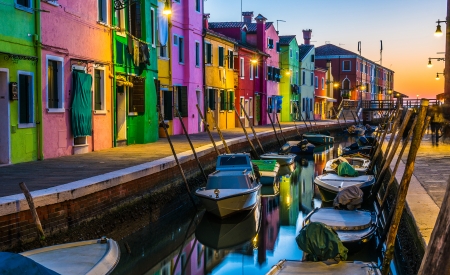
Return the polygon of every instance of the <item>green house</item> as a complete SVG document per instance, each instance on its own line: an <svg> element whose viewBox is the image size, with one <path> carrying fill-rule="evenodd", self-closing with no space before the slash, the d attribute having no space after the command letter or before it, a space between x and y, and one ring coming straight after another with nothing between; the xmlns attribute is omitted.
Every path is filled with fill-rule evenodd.
<svg viewBox="0 0 450 275"><path fill-rule="evenodd" d="M279 42L281 51L280 56L280 67L282 71L282 80L280 83L280 94L283 98L281 116L281 121L286 122L290 122L294 120L299 120L300 95L299 82L299 49L296 37L295 35L290 35L286 36L280 36Z"/></svg>

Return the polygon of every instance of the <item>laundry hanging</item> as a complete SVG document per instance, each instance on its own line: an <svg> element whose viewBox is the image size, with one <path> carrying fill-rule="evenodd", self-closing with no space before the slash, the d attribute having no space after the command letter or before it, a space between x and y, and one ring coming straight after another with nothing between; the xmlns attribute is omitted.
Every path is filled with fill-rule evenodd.
<svg viewBox="0 0 450 275"><path fill-rule="evenodd" d="M160 46L165 46L167 45L168 35L168 17L162 13L165 7L165 3L161 2L158 2L158 28L159 40Z"/></svg>
<svg viewBox="0 0 450 275"><path fill-rule="evenodd" d="M140 52L140 63L143 63L147 65L151 65L150 62L149 49L147 44L141 43L140 44L139 48Z"/></svg>

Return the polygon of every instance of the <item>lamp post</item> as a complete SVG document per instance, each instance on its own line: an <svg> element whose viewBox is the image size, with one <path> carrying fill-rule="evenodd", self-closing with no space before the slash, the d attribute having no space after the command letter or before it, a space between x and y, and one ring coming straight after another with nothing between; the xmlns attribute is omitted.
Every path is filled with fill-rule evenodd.
<svg viewBox="0 0 450 275"><path fill-rule="evenodd" d="M448 23L450 19L450 0L447 0L447 10L446 19L447 20L443 21L438 20L436 23L438 24L436 28L435 35L438 36L442 36L443 33L441 29L440 23L446 23L446 39L445 64L445 68L447 68L448 69L444 71L445 80L444 89L444 102L449 104L450 98L450 45L450 29L448 25ZM439 76L439 72L438 75L436 76Z"/></svg>
<svg viewBox="0 0 450 275"><path fill-rule="evenodd" d="M443 73L437 73L436 78L436 80L440 80L439 74L440 75L444 75L445 78L445 74Z"/></svg>
<svg viewBox="0 0 450 275"><path fill-rule="evenodd" d="M287 22L284 20L276 20L277 24L277 28L276 31L279 32L278 23L279 22Z"/></svg>
<svg viewBox="0 0 450 275"><path fill-rule="evenodd" d="M427 66L429 68L433 67L432 66L431 60L434 59L438 61L445 61L445 58L429 58L429 60Z"/></svg>

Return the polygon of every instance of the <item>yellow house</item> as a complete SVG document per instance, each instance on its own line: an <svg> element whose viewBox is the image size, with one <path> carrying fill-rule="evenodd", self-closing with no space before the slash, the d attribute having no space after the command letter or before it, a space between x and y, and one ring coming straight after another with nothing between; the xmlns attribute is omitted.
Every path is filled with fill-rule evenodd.
<svg viewBox="0 0 450 275"><path fill-rule="evenodd" d="M208 111L207 118L209 125L214 125L213 117L220 128L221 129L228 129L235 128L235 113L234 109L235 99L235 91L234 54L236 41L223 35L207 29L206 32L204 49L205 51L205 99L205 107Z"/></svg>

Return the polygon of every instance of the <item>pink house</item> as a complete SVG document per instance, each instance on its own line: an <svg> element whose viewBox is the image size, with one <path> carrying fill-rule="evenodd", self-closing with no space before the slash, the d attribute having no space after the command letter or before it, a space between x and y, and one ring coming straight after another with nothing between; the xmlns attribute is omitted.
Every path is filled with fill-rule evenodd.
<svg viewBox="0 0 450 275"><path fill-rule="evenodd" d="M203 40L202 34L203 28L203 1L195 0L172 0L172 14L171 19L172 23L172 27L169 33L169 40L171 51L171 64L173 95L173 107L178 109L183 117L183 121L187 129L188 133L197 133L202 131L203 126L195 105L199 103L199 107L203 110L204 93L203 92ZM174 135L183 133L181 124L174 109L174 115L171 124L172 129L171 131Z"/></svg>
<svg viewBox="0 0 450 275"><path fill-rule="evenodd" d="M80 1L59 0L42 2L42 9L50 12L41 13L42 45L42 97L43 111L42 115L43 131L43 153L45 158L51 158L99 150L112 147L112 124L111 87L110 70L112 54L111 31L107 25L111 23L110 12L111 2L106 0L100 1ZM82 107L85 111L83 121L83 131L76 131L78 136L74 137L72 123L81 121L73 118ZM79 104L77 90L80 83L84 86L84 95L87 102L86 106L73 106ZM81 80L75 84L74 79Z"/></svg>

